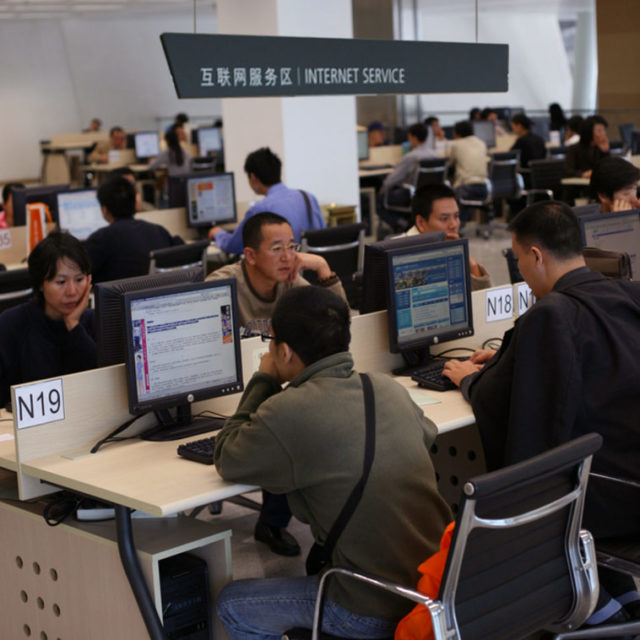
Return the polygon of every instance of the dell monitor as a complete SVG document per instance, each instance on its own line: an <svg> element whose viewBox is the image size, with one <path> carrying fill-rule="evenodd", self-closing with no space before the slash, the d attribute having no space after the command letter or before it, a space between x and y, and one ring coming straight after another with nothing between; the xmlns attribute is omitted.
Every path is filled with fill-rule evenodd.
<svg viewBox="0 0 640 640"><path fill-rule="evenodd" d="M219 427L218 422L205 417L191 417L191 404L197 401L239 392L243 389L243 382L239 330L238 326L236 281L231 279L172 286L124 294L127 387L130 414L138 415L153 411L159 424L141 436L153 440L170 440L195 435Z"/></svg>
<svg viewBox="0 0 640 640"><path fill-rule="evenodd" d="M58 193L70 190L70 184L59 184L20 188L16 188L12 190L12 197L14 212L14 226L24 226L26 223L26 204L43 203L48 206L52 222L58 222L57 197Z"/></svg>
<svg viewBox="0 0 640 640"><path fill-rule="evenodd" d="M614 251L628 253L630 257L632 274L632 279L640 282L640 210L635 209L623 212L600 214L579 217L579 221L581 226L583 239L585 246Z"/></svg>
<svg viewBox="0 0 640 640"><path fill-rule="evenodd" d="M488 121L472 121L473 135L484 141L488 149L496 147L495 125L492 121L486 120Z"/></svg>
<svg viewBox="0 0 640 640"><path fill-rule="evenodd" d="M236 211L233 173L217 173L219 174L192 175L187 177L185 181L186 191L186 200L187 222L188 226L194 228L203 228L207 229L212 226L236 221Z"/></svg>
<svg viewBox="0 0 640 640"><path fill-rule="evenodd" d="M159 137L157 132L153 131L145 131L143 132L138 132L134 134L134 144L136 159L139 161L146 161L151 158L158 156L159 152Z"/></svg>
<svg viewBox="0 0 640 640"><path fill-rule="evenodd" d="M213 153L219 153L222 149L222 138L220 129L216 127L198 128L197 131L197 137L198 151L199 155L203 157L208 156Z"/></svg>
<svg viewBox="0 0 640 640"><path fill-rule="evenodd" d="M84 190L75 190L57 193L58 225L61 230L69 233L80 240L85 240L95 231L103 227L108 226L108 222L104 219L95 189L88 189Z"/></svg>
<svg viewBox="0 0 640 640"><path fill-rule="evenodd" d="M362 298L359 310L361 314L387 309L387 255L389 250L396 248L419 248L431 243L444 241L445 232L440 231L435 232L392 238L366 245L365 249L362 282Z"/></svg>
<svg viewBox="0 0 640 640"><path fill-rule="evenodd" d="M124 315L123 297L125 293L162 287L178 284L202 282L205 275L200 267L190 269L180 269L95 284L94 292L96 311L96 326L97 358L98 366L102 367L118 364L125 362Z"/></svg>
<svg viewBox="0 0 640 640"><path fill-rule="evenodd" d="M409 375L412 369L423 366L431 359L429 346L473 335L473 329L468 244L466 239L428 244L421 248L406 248L388 250L388 320L390 352L402 354L407 367L393 373Z"/></svg>
<svg viewBox="0 0 640 640"><path fill-rule="evenodd" d="M367 129L361 131L357 131L358 160L360 161L369 160L369 138Z"/></svg>

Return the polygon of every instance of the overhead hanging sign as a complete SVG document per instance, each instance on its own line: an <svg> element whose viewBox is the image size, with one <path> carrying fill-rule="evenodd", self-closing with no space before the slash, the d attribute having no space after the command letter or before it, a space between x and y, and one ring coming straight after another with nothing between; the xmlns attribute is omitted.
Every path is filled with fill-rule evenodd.
<svg viewBox="0 0 640 640"><path fill-rule="evenodd" d="M374 40L163 33L161 40L179 98L263 97L268 96L438 93L465 92L504 92L508 90L508 45Z"/></svg>

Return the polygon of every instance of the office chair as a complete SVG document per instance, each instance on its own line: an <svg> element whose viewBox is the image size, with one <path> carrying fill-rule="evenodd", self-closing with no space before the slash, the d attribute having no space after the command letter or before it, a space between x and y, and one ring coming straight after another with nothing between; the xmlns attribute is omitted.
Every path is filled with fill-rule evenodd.
<svg viewBox="0 0 640 640"><path fill-rule="evenodd" d="M215 171L216 165L216 158L212 156L202 156L191 158L191 170L195 172L200 171Z"/></svg>
<svg viewBox="0 0 640 640"><path fill-rule="evenodd" d="M552 146L547 149L547 156L551 158L565 158L565 148L561 146Z"/></svg>
<svg viewBox="0 0 640 640"><path fill-rule="evenodd" d="M465 198L458 195L458 201L460 205L482 210L486 214L487 223L480 224L476 230L476 235L483 235L487 240L490 234L491 222L493 217L492 200L492 183L489 178L483 179L478 178L477 180L464 186L475 184L485 186L485 196L478 198Z"/></svg>
<svg viewBox="0 0 640 640"><path fill-rule="evenodd" d="M464 493L437 599L385 580L338 567L330 569L321 577L316 603L312 639L316 640L321 623L322 601L327 582L333 574L342 574L410 600L425 607L431 615L435 640L520 640L544 629L556 633L575 629L585 621L595 607L599 590L594 543L591 534L580 527L592 455L601 447L601 435L591 433L515 465L469 479L463 487ZM292 629L282 636L291 640L309 638L308 630Z"/></svg>
<svg viewBox="0 0 640 640"><path fill-rule="evenodd" d="M529 163L531 187L524 191L527 206L533 203L536 195L545 195L550 199L554 199L561 189L561 181L564 176L564 159L560 158L547 158L549 159L533 160Z"/></svg>
<svg viewBox="0 0 640 640"><path fill-rule="evenodd" d="M632 123L619 124L619 129L620 137L626 147L629 148L631 147L631 141L632 135L631 135L635 128L635 125Z"/></svg>
<svg viewBox="0 0 640 640"><path fill-rule="evenodd" d="M612 251L593 247L584 247L583 254L587 267L593 271L599 272L611 279L615 279L632 280L632 268L629 254L625 252Z"/></svg>
<svg viewBox="0 0 640 640"><path fill-rule="evenodd" d="M610 154L620 156L625 154L628 148L625 144L623 140L613 140L609 142Z"/></svg>
<svg viewBox="0 0 640 640"><path fill-rule="evenodd" d="M354 223L321 229L304 231L301 235L301 248L302 252L319 254L325 258L331 268L339 277L342 282L349 304L353 308L359 308L359 297L358 288L353 278L354 274L363 270L364 256L364 242L366 225L362 223ZM310 274L304 273L308 280L315 280L315 273Z"/></svg>
<svg viewBox="0 0 640 640"><path fill-rule="evenodd" d="M4 271L0 272L0 312L27 301L32 297L33 293L32 287L27 268Z"/></svg>
<svg viewBox="0 0 640 640"><path fill-rule="evenodd" d="M194 242L167 248L155 250L150 252L150 263L149 272L150 274L178 269L193 268L205 268L207 247L211 244L209 240L202 240Z"/></svg>
<svg viewBox="0 0 640 640"><path fill-rule="evenodd" d="M511 248L506 248L501 251L506 260L511 284L514 284L525 281L519 270L518 263Z"/></svg>

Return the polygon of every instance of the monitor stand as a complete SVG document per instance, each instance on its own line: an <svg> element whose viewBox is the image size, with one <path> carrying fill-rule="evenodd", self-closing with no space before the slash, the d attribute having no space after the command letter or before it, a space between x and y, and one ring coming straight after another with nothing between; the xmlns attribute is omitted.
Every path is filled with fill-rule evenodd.
<svg viewBox="0 0 640 640"><path fill-rule="evenodd" d="M403 357L405 364L404 366L397 368L392 371L393 375L402 376L411 376L413 372L429 365L433 360L428 347L402 351L401 354Z"/></svg>
<svg viewBox="0 0 640 640"><path fill-rule="evenodd" d="M202 434L221 429L224 425L226 419L221 417L192 417L190 404L177 406L175 418L170 414L169 409L156 410L154 412L158 421L157 425L139 434L140 439L152 441L170 441Z"/></svg>

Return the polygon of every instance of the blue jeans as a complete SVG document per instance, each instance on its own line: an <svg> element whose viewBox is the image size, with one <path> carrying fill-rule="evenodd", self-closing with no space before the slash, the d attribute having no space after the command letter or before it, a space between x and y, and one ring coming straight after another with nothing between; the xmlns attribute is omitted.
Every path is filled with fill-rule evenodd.
<svg viewBox="0 0 640 640"><path fill-rule="evenodd" d="M311 629L319 577L314 575L294 578L252 579L234 581L226 585L217 598L216 606L217 612L225 627L229 640L279 640L284 631L296 627ZM357 639L389 638L393 636L397 621L384 618L361 616L350 612L326 598L322 620L322 630L327 633Z"/></svg>

